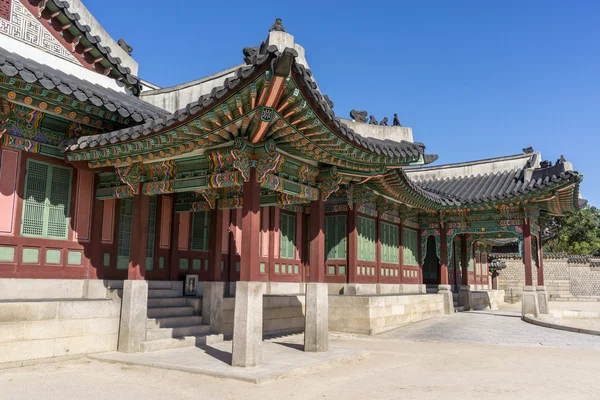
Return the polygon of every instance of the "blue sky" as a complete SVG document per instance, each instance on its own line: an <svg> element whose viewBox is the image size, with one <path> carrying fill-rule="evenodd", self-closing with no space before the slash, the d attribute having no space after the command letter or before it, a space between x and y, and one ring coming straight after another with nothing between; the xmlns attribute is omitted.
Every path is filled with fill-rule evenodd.
<svg viewBox="0 0 600 400"><path fill-rule="evenodd" d="M562 154L585 176L581 189L583 195L592 205L600 206L599 130L600 124L600 1L573 1L374 1L359 3L325 1L273 2L231 0L225 3L152 0L83 0L87 7L115 39L122 37L134 48L133 55L140 65L140 76L162 87L197 79L243 62L242 47L260 45L276 17L282 18L285 27L306 50L306 56L321 89L334 101L336 114L346 117L352 108L367 110L379 119L397 112L403 125L412 127L415 139L426 144L428 153L440 154L439 164L516 154L529 145L553 162Z"/></svg>

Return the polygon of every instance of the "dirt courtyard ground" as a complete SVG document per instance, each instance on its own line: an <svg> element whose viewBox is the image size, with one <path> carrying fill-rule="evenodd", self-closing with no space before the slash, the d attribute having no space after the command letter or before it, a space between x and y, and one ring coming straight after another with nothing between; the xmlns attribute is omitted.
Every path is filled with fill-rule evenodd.
<svg viewBox="0 0 600 400"><path fill-rule="evenodd" d="M371 356L363 361L333 367L259 385L158 369L105 363L85 359L0 371L0 398L13 400L30 399L64 400L137 399L143 400L184 399L427 399L435 398L454 399L599 399L600 388L600 337L553 330L526 324L509 311L463 313L421 322L375 337L332 335L332 343L340 346L370 350ZM301 342L301 335L293 339Z"/></svg>

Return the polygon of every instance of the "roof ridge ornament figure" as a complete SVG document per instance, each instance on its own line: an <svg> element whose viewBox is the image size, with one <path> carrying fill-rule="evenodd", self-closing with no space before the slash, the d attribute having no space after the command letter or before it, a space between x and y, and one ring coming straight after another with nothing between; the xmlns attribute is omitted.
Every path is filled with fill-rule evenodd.
<svg viewBox="0 0 600 400"><path fill-rule="evenodd" d="M524 155L525 154L532 154L534 152L533 147L529 146L531 147L523 148Z"/></svg>
<svg viewBox="0 0 600 400"><path fill-rule="evenodd" d="M133 50L133 48L127 44L123 38L119 38L121 39L118 39L117 44L129 55L131 55Z"/></svg>
<svg viewBox="0 0 600 400"><path fill-rule="evenodd" d="M388 118L386 117L384 117L380 123L379 125L382 126L388 126Z"/></svg>
<svg viewBox="0 0 600 400"><path fill-rule="evenodd" d="M280 32L286 32L284 26L283 28L282 20L281 18L277 18L275 22L271 27L269 30L269 32L275 31Z"/></svg>
<svg viewBox="0 0 600 400"><path fill-rule="evenodd" d="M398 118L398 117L397 113L394 113L393 124L393 126L397 126L402 127L402 126Z"/></svg>
<svg viewBox="0 0 600 400"><path fill-rule="evenodd" d="M369 124L372 125L378 125L378 123L374 116L372 115L370 115L369 120Z"/></svg>
<svg viewBox="0 0 600 400"><path fill-rule="evenodd" d="M367 122L367 118L368 112L364 110L356 110L354 109L350 111L350 116L354 121L362 123L366 123Z"/></svg>

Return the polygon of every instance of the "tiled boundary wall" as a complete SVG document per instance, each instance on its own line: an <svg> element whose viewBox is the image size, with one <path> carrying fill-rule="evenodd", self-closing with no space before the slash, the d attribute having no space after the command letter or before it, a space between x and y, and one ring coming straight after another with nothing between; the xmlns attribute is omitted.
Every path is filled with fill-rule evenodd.
<svg viewBox="0 0 600 400"><path fill-rule="evenodd" d="M0 279L0 369L27 365L52 360L75 357L97 352L115 351L117 347L121 306L121 300L107 300L107 290L103 281L26 279Z"/></svg>
<svg viewBox="0 0 600 400"><path fill-rule="evenodd" d="M545 285L551 298L578 296L600 296L600 260L581 256L570 256L565 253L546 253L543 260ZM518 253L496 253L492 255L499 258L506 262L506 268L499 271L498 282L498 289L504 290L507 301L520 299L522 295L524 283L524 267L522 259ZM537 268L533 268L533 282L537 283Z"/></svg>

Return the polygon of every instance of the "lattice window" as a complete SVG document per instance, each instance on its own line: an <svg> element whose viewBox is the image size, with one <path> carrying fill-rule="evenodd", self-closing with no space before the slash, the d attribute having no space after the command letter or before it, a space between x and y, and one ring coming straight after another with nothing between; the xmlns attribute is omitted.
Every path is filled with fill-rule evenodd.
<svg viewBox="0 0 600 400"><path fill-rule="evenodd" d="M327 260L346 260L346 240L347 236L346 227L346 216L344 215L325 216L325 252Z"/></svg>
<svg viewBox="0 0 600 400"><path fill-rule="evenodd" d="M198 251L207 252L208 248L210 215L208 211L201 211L199 212L194 212L193 215L192 227L191 244L191 250Z"/></svg>
<svg viewBox="0 0 600 400"><path fill-rule="evenodd" d="M120 199L119 226L118 251L118 256L129 259L130 253L131 237L133 213L133 205L134 201L130 197L125 199Z"/></svg>
<svg viewBox="0 0 600 400"><path fill-rule="evenodd" d="M149 201L149 215L148 236L147 240L146 261L146 270L152 270L153 268L156 233L157 207L157 196L152 196Z"/></svg>
<svg viewBox="0 0 600 400"><path fill-rule="evenodd" d="M358 233L358 259L364 261L376 261L375 254L375 249L376 245L375 240L375 220L359 216L357 219Z"/></svg>
<svg viewBox="0 0 600 400"><path fill-rule="evenodd" d="M295 259L295 250L296 228L296 217L297 216L283 213L281 214L280 231L280 258L289 259Z"/></svg>
<svg viewBox="0 0 600 400"><path fill-rule="evenodd" d="M52 239L67 239L68 235L69 211L71 192L72 170L69 168L32 160L28 160L27 165L22 225L21 230L22 236L42 237Z"/></svg>
<svg viewBox="0 0 600 400"><path fill-rule="evenodd" d="M11 0L0 0L0 18L2 18L8 21L10 21L12 2Z"/></svg>
<svg viewBox="0 0 600 400"><path fill-rule="evenodd" d="M386 263L390 263L397 264L399 261L399 230L397 226L390 224L382 222L381 225L381 261Z"/></svg>
<svg viewBox="0 0 600 400"><path fill-rule="evenodd" d="M405 265L409 265L418 266L418 259L417 261L418 254L418 236L415 230L405 228L403 231L404 262Z"/></svg>

